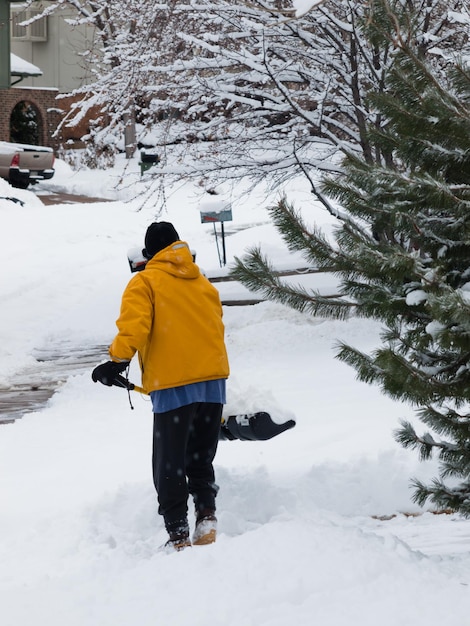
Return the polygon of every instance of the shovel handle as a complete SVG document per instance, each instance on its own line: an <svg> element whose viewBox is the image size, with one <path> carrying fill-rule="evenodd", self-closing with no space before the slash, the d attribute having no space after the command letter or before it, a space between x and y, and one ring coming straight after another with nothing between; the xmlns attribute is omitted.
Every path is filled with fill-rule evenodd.
<svg viewBox="0 0 470 626"><path fill-rule="evenodd" d="M146 391L142 387L135 385L129 381L121 375L116 375L113 381L113 385L130 390L138 392L143 394L148 395Z"/></svg>

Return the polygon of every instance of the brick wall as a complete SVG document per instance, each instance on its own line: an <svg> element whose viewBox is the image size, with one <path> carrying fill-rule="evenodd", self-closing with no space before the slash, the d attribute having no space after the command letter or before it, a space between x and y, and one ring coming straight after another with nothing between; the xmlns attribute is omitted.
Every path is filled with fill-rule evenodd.
<svg viewBox="0 0 470 626"><path fill-rule="evenodd" d="M64 115L78 98L69 96L56 99L59 93L57 89L46 88L13 87L6 90L0 90L0 141L10 141L10 117L13 110L18 103L25 102L32 104L38 112L39 132L39 144L51 147L56 151L62 146L66 144L70 147L83 147L81 137L90 131L90 119L104 119L106 124L106 117L98 107L93 107L83 119L73 128L63 127L57 137L53 136Z"/></svg>
<svg viewBox="0 0 470 626"><path fill-rule="evenodd" d="M11 113L16 105L23 101L34 105L38 113L39 131L39 141L41 145L49 146L55 149L59 147L59 140L52 137L53 133L60 121L61 115L56 97L59 91L55 89L39 89L31 88L13 87L6 90L0 90L0 141L10 141L10 119Z"/></svg>

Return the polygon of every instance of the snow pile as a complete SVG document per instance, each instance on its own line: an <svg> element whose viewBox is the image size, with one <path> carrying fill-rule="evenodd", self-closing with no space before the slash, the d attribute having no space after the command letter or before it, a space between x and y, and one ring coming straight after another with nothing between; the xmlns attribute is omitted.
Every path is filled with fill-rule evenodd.
<svg viewBox="0 0 470 626"><path fill-rule="evenodd" d="M280 422L295 415L297 427L268 442L221 442L217 457L219 537L216 544L169 555L157 552L166 537L157 508L151 477L152 412L148 399L135 394L131 412L125 391L92 384L89 371L69 378L44 408L0 429L0 601L2 626L120 626L166 624L177 626L212 624L227 626L345 625L425 626L468 623L470 568L468 523L457 516L424 514L410 501L409 478L415 475L426 481L438 471L433 462L420 464L414 453L400 449L391 436L399 418L412 416L410 409L384 398L378 389L356 382L353 371L333 357L339 339L369 351L378 344L380 327L358 318L343 322L310 318L276 304L264 302L250 307L225 307L224 315L231 368L227 413L267 409ZM117 200L92 204L43 206L34 194L0 187L1 196L20 196L26 204L0 200L0 251L3 269L0 285L0 313L3 331L0 346L0 387L7 388L25 369L44 367L34 359L37 351L106 346L114 335L121 293L130 276L126 254L129 247L141 245L146 226L156 218L172 220L179 233L197 252L197 260L208 274L221 273L211 224L201 224L197 209L202 193L189 185L173 189L163 205L158 194L143 208L140 200L130 198L128 180L134 180L134 196L141 184L135 163L127 181L116 186L121 171L73 173L60 165L56 178L41 189L74 191ZM229 262L248 245L261 244L277 262L292 262L268 219L266 207L276 199L262 193L245 196L224 189L224 199L233 205L233 222L226 223ZM310 200L297 181L288 195L312 211ZM139 383L137 365L132 363L131 378ZM329 223L320 212L308 218Z"/></svg>

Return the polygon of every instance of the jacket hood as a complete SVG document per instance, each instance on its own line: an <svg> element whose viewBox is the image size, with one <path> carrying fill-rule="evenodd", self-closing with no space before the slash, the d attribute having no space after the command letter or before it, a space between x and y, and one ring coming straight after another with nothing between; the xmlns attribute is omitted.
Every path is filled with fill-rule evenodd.
<svg viewBox="0 0 470 626"><path fill-rule="evenodd" d="M182 241L178 241L173 243L156 254L149 261L143 271L156 269L163 271L176 277L187 279L196 279L200 274L199 267L194 263L191 252L187 243Z"/></svg>

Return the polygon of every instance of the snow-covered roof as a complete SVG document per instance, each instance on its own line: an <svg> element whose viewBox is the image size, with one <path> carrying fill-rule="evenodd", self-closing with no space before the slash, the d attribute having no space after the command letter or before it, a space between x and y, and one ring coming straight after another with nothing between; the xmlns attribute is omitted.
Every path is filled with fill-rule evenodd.
<svg viewBox="0 0 470 626"><path fill-rule="evenodd" d="M14 76L19 76L23 77L32 76L41 76L43 73L40 68L12 53L11 53L10 57L11 69L10 73Z"/></svg>

